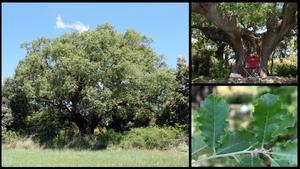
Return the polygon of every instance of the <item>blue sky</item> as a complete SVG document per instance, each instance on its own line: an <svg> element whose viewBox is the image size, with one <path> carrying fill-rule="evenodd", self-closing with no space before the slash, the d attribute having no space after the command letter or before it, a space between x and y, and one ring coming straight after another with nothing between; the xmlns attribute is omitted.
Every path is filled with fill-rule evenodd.
<svg viewBox="0 0 300 169"><path fill-rule="evenodd" d="M142 34L152 38L154 42L151 46L157 53L165 56L166 63L174 69L176 66L176 61L178 56L182 55L188 58L188 3L16 3L2 3L2 67L2 82L5 77L12 77L15 69L19 61L25 57L25 50L19 47L22 42L29 42L35 40L40 36L51 38L57 37L67 32L74 31L71 29L83 30L88 29L95 29L98 24L109 23L115 26L116 30L121 33L128 29L133 29Z"/></svg>

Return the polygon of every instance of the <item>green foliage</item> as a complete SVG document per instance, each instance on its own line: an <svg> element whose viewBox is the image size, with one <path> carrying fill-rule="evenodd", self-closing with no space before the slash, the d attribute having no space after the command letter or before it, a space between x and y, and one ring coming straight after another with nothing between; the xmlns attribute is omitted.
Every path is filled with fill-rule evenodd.
<svg viewBox="0 0 300 169"><path fill-rule="evenodd" d="M202 136L204 136L206 143L211 147L214 152L215 154L218 147L218 141L225 132L224 128L228 127L226 122L225 124L225 118L227 117L228 113L228 106L224 100L219 96L215 94L211 94L205 101L204 100L199 110L199 112L201 112L198 117L198 121L200 125L200 129L202 132Z"/></svg>
<svg viewBox="0 0 300 169"><path fill-rule="evenodd" d="M274 62L274 68L273 66L274 71L274 75L275 74L279 76L292 77L296 77L298 75L297 62L297 56L289 56L289 57L278 59L277 58Z"/></svg>
<svg viewBox="0 0 300 169"><path fill-rule="evenodd" d="M176 76L174 72L163 63L162 57L156 54L150 46L151 39L132 30L128 30L124 33L118 33L109 23L97 27L95 31L91 30L79 33L65 34L55 39L41 38L30 43L26 43L22 45L27 51L25 59L20 62L16 69L14 80L17 91L11 100L11 106L14 117L15 126L24 127L23 123L26 118L31 132L35 133L45 141L57 135L59 130L72 122L77 125L81 133L92 134L94 128L98 126L111 128L120 131L126 131L133 127L143 127L154 123L159 113L169 111L179 115L174 122L167 125L175 125L182 116L187 119L187 96L182 91L178 92L178 88L183 88L182 84L187 82L188 69L183 66ZM177 98L174 103L173 98Z"/></svg>
<svg viewBox="0 0 300 169"><path fill-rule="evenodd" d="M293 86L281 86L279 87L275 87L271 88L271 92L274 94L275 94L279 95L282 102L285 103L286 106L282 108L286 109L286 111L295 115L297 114L297 87Z"/></svg>
<svg viewBox="0 0 300 169"><path fill-rule="evenodd" d="M269 143L269 142L274 136L274 132L280 127L280 123L285 122L280 119L282 114L286 114L281 108L281 103L278 97L271 94L265 94L260 98L255 106L255 111L253 112L253 116L255 117L253 121L253 132L256 133L256 137L258 142L262 145ZM282 128L279 130L283 130L286 128ZM291 126L287 126L285 127L289 127Z"/></svg>
<svg viewBox="0 0 300 169"><path fill-rule="evenodd" d="M13 142L16 142L19 138L20 140L20 137L18 133L13 131L3 131L2 129L1 136L2 144L9 144Z"/></svg>
<svg viewBox="0 0 300 169"><path fill-rule="evenodd" d="M55 148L61 148L76 149L81 150L86 149L95 150L104 149L108 147L109 146L118 146L120 142L123 137L122 133L115 132L114 130L107 130L107 131L92 135L83 134L79 133L74 133L74 129L70 128L66 129L64 129L60 130L58 134L52 139L50 147Z"/></svg>
<svg viewBox="0 0 300 169"><path fill-rule="evenodd" d="M295 117L290 114L283 111L281 102L279 97L268 93L261 96L256 102L254 107L254 111L252 115L250 131L246 130L228 131L226 119L229 110L227 105L221 97L213 93L203 101L199 110L198 111L198 118L197 120L201 134L205 143L211 151L204 151L198 154L197 154L199 158L192 157L197 160L193 162L193 165L213 165L222 163L221 159L226 159L226 165L241 166L264 166L264 163L271 163L272 166L292 166L297 165L297 144L295 140L287 138L284 142L276 142L278 138L286 133L288 128L293 128L296 122ZM194 139L191 141L199 141L199 135L198 139ZM207 154L206 157L202 155ZM192 143L198 146L196 143Z"/></svg>
<svg viewBox="0 0 300 169"><path fill-rule="evenodd" d="M288 142L284 144L278 145L272 149L272 154L274 158L273 165L279 165L283 164L286 165L291 164L289 165L297 166L297 140L293 140L295 141L288 141ZM277 162L274 162L275 161Z"/></svg>
<svg viewBox="0 0 300 169"><path fill-rule="evenodd" d="M240 22L244 28L247 28L252 27L256 30L263 27L265 25L267 16L268 13L273 12L273 5L275 4L269 3L223 3L221 7L226 14L229 15L236 15L239 19ZM277 14L279 14L279 10L276 10Z"/></svg>
<svg viewBox="0 0 300 169"><path fill-rule="evenodd" d="M74 136L64 147L66 148L81 149L102 149L106 148L108 143L108 139L106 135L90 135L82 134L78 133L80 134Z"/></svg>
<svg viewBox="0 0 300 169"><path fill-rule="evenodd" d="M197 79L200 75L201 76L212 79L212 78L217 79L228 78L231 71L231 65L224 58L218 59L214 56L216 56L214 50L217 50L217 46L214 42L204 39L205 40L201 40L203 39L199 40L193 44L192 61L192 75ZM230 52L230 49L226 47L224 53L225 57L229 57ZM207 45L211 46L209 49Z"/></svg>
<svg viewBox="0 0 300 169"><path fill-rule="evenodd" d="M239 131L229 132L222 138L222 143L218 149L217 152L217 154L222 154L234 152L241 151L248 148L249 147L254 144L256 140L253 137L253 133L248 132L243 130Z"/></svg>
<svg viewBox="0 0 300 169"><path fill-rule="evenodd" d="M179 144L181 142L186 141L186 136L183 132L176 129L177 128L169 127L162 128L156 127L149 127L145 128L135 128L131 130L125 135L121 141L120 145L122 148L129 149L133 148L142 149L153 149L166 150L172 148L176 148Z"/></svg>
<svg viewBox="0 0 300 169"><path fill-rule="evenodd" d="M264 165L263 162L260 158L256 156L254 157L250 155L243 155L240 160L240 163L236 165L239 167L260 167Z"/></svg>
<svg viewBox="0 0 300 169"><path fill-rule="evenodd" d="M209 69L210 75L213 78L220 79L224 79L228 78L231 71L231 68L226 61L222 60L219 60L214 57L211 57L211 65Z"/></svg>
<svg viewBox="0 0 300 169"><path fill-rule="evenodd" d="M26 115L29 113L29 109L30 109L27 97L24 92L22 92L18 87L17 89L17 84L15 80L10 78L7 78L2 85L2 104L1 108L2 112L2 129L4 130L8 129L13 130L21 130L25 128L26 127L25 120Z"/></svg>
<svg viewBox="0 0 300 169"><path fill-rule="evenodd" d="M248 103L252 102L254 98L253 94L247 93L234 93L226 96L226 101L230 104L235 104Z"/></svg>
<svg viewBox="0 0 300 169"><path fill-rule="evenodd" d="M205 144L204 139L201 135L201 133L199 132L195 132L197 133L193 134L192 139L192 157L193 159L197 159L199 155L201 152L202 151L207 147L207 144Z"/></svg>
<svg viewBox="0 0 300 169"><path fill-rule="evenodd" d="M6 98L2 96L1 105L1 129L2 131L6 131L7 129L7 127L9 127L13 121L12 112L9 105L9 100Z"/></svg>
<svg viewBox="0 0 300 169"><path fill-rule="evenodd" d="M64 127L63 125L58 119L59 114L52 110L47 110L52 113L49 113L45 111L40 111L34 112L27 116L26 121L28 125L28 129L25 131L28 133L34 133L34 139L40 143L40 144L44 144L46 147L51 145L52 144L52 140L58 135L60 130Z"/></svg>

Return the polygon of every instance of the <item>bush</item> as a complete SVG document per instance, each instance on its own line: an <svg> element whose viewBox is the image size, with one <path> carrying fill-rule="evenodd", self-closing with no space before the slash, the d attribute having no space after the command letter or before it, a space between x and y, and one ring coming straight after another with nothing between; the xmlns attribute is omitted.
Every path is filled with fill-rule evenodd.
<svg viewBox="0 0 300 169"><path fill-rule="evenodd" d="M108 145L119 145L123 137L123 134L118 132L116 132L112 129L110 129L106 131L105 134L108 140Z"/></svg>
<svg viewBox="0 0 300 169"><path fill-rule="evenodd" d="M5 147L11 148L26 149L33 149L40 148L40 146L33 141L31 136L29 137L22 137L20 134L13 131L2 131L2 143L4 146Z"/></svg>
<svg viewBox="0 0 300 169"><path fill-rule="evenodd" d="M244 93L235 93L231 94L227 96L226 97L227 102L230 104L236 104L249 103L253 101L254 96L252 94Z"/></svg>
<svg viewBox="0 0 300 169"><path fill-rule="evenodd" d="M176 147L182 142L186 140L186 138L183 133L185 133L184 132L172 127L158 128L160 127L148 127L146 128L135 128L129 131L123 138L120 144L121 147L127 149L135 148L142 149L154 149L165 150Z"/></svg>
<svg viewBox="0 0 300 169"><path fill-rule="evenodd" d="M19 134L13 131L2 131L2 144L8 144L14 142L15 142L20 139L20 138Z"/></svg>
<svg viewBox="0 0 300 169"><path fill-rule="evenodd" d="M273 75L274 74L276 74L278 76L292 77L296 77L297 75L297 57L295 56L290 56L286 58L280 58L274 59ZM269 64L270 66L270 63Z"/></svg>
<svg viewBox="0 0 300 169"><path fill-rule="evenodd" d="M27 134L31 133L35 133L34 138L34 140L39 142L39 143L44 145L47 147L51 147L51 146L53 139L59 135L59 133L63 127L58 119L59 114L55 111L53 109L52 113L48 113L45 111L37 111L33 112L28 116L26 118L26 123L28 127L26 131Z"/></svg>
<svg viewBox="0 0 300 169"><path fill-rule="evenodd" d="M61 148L82 149L92 149L90 150L102 149L107 148L108 145L118 145L120 142L122 138L122 134L110 129L106 131L97 133L93 135L89 135L78 133L73 133L75 132L71 129L65 128L67 129L60 130L57 136L52 140L51 147L54 148Z"/></svg>
<svg viewBox="0 0 300 169"><path fill-rule="evenodd" d="M221 79L228 78L231 71L231 69L229 65L227 65L225 61L216 59L217 58L213 57L210 59L212 60L211 64L212 62L210 69L210 75L212 78Z"/></svg>
<svg viewBox="0 0 300 169"><path fill-rule="evenodd" d="M88 135L79 133L74 135L69 133L67 130L61 130L57 136L52 140L51 147L54 148L62 148L81 149L89 149L93 150L98 149L103 149L107 147L108 142L108 138L105 134L97 135Z"/></svg>
<svg viewBox="0 0 300 169"><path fill-rule="evenodd" d="M78 134L77 136L73 137L73 138L66 146L67 148L84 149L90 149L94 150L99 149L104 149L107 147L108 139L106 135L92 135Z"/></svg>

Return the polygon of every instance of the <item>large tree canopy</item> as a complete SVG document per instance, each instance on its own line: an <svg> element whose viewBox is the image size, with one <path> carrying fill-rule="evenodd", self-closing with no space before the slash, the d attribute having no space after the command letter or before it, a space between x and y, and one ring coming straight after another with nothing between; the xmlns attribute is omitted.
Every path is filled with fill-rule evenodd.
<svg viewBox="0 0 300 169"><path fill-rule="evenodd" d="M176 77L172 71L163 63L162 58L153 51L150 46L151 40L130 29L122 34L116 32L111 25L106 24L97 27L95 31L91 30L80 33L70 33L54 39L41 38L35 41L23 45L27 51L25 59L20 62L16 70L15 78L18 88L25 92L26 96L32 105L34 111L37 113L43 112L58 118L62 121L67 121L76 124L82 133L92 133L97 126L113 128L120 131L133 127L145 126L155 122L153 117L157 116L172 99L178 95Z"/></svg>
<svg viewBox="0 0 300 169"><path fill-rule="evenodd" d="M231 47L235 54L236 65L235 66L234 71L244 75L245 74L242 68L243 61L245 56L251 54L255 53L261 56L262 60L262 67L260 72L262 76L268 73L268 68L267 63L271 55L282 40L291 33L296 35L297 15L297 3L200 3L192 3L192 10L193 14L192 21L192 27L194 34L199 30L202 35L218 44L219 55L224 51L224 47L228 45Z"/></svg>

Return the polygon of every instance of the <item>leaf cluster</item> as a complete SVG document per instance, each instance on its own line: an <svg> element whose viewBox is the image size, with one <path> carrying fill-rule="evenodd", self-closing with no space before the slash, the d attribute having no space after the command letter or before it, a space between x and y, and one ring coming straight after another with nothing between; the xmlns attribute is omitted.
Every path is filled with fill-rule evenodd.
<svg viewBox="0 0 300 169"><path fill-rule="evenodd" d="M218 95L213 93L204 100L197 112L197 122L201 131L192 136L192 149L193 165L197 166L210 165L215 165L219 163L215 160L225 159L228 163L228 165L239 166L297 166L297 139L290 139L279 142L277 139L287 133L290 128L294 127L296 119L293 115L288 113L282 107L281 101L278 96L268 93L263 95L256 101L251 118L251 128L248 130L242 129L234 131L229 131L227 128L228 125L226 120L229 111L227 103Z"/></svg>

